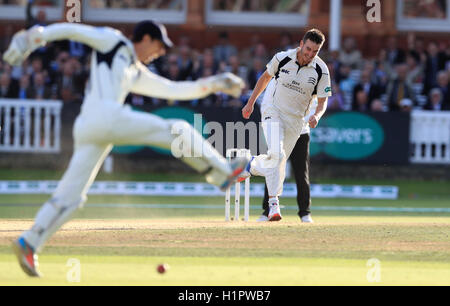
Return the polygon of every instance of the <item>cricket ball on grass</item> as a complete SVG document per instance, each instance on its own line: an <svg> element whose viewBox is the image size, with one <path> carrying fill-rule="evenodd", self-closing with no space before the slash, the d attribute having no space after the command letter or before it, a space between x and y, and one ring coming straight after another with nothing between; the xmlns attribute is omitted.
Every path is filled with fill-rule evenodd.
<svg viewBox="0 0 450 306"><path fill-rule="evenodd" d="M157 269L158 273L163 274L169 269L169 265L167 264L159 264L157 267Z"/></svg>

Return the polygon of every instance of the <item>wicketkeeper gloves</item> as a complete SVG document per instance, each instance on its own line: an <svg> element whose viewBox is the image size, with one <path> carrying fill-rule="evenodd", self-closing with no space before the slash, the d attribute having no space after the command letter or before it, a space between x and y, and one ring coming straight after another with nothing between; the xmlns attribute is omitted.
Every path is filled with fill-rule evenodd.
<svg viewBox="0 0 450 306"><path fill-rule="evenodd" d="M213 76L204 79L205 83L210 86L211 92L222 92L237 98L240 96L245 85L244 81L239 77L231 73L224 73Z"/></svg>
<svg viewBox="0 0 450 306"><path fill-rule="evenodd" d="M16 33L13 37L9 47L3 56L3 59L10 64L14 66L20 66L22 63L32 52L46 44L46 41L42 37L43 27L39 26L35 26L27 30L22 30Z"/></svg>

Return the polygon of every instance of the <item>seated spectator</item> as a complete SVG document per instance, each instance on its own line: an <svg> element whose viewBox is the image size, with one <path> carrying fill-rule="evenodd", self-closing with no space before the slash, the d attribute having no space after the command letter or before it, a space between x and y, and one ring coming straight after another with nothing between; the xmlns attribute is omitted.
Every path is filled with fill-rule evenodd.
<svg viewBox="0 0 450 306"><path fill-rule="evenodd" d="M345 109L345 99L339 87L338 83L332 82L332 91L333 95L328 98L327 110L334 111L341 111Z"/></svg>
<svg viewBox="0 0 450 306"><path fill-rule="evenodd" d="M173 53L172 53L165 57L167 61L163 63L161 75L167 78L174 80L178 79L178 74L179 70L178 65L178 58L177 54ZM174 67L178 67L177 68L178 71L176 77L174 74Z"/></svg>
<svg viewBox="0 0 450 306"><path fill-rule="evenodd" d="M351 67L351 69L360 69L361 67L361 61L362 57L361 53L357 48L355 39L353 37L349 37L344 40L342 49L339 56L339 60L343 65L347 65Z"/></svg>
<svg viewBox="0 0 450 306"><path fill-rule="evenodd" d="M242 65L241 67L240 61L238 56L231 56L228 61L226 68L226 72L230 72L241 77L243 76L243 72L245 72L245 67L244 70ZM245 75L243 78L244 80L246 77L246 72Z"/></svg>
<svg viewBox="0 0 450 306"><path fill-rule="evenodd" d="M167 78L174 81L179 81L180 79L180 70L178 64L176 60L176 55L175 57L175 61L169 61L168 74ZM178 105L179 103L179 101L174 100L170 100L166 102L169 106Z"/></svg>
<svg viewBox="0 0 450 306"><path fill-rule="evenodd" d="M398 47L398 41L396 36L390 36L387 41L386 52L386 56L389 63L393 66L397 65L406 61L406 54L404 49Z"/></svg>
<svg viewBox="0 0 450 306"><path fill-rule="evenodd" d="M422 83L423 81L423 67L421 64L419 56L415 53L409 52L406 57L406 63L408 67L407 78L407 82L412 84L417 83Z"/></svg>
<svg viewBox="0 0 450 306"><path fill-rule="evenodd" d="M386 92L389 110L394 111L398 111L401 109L400 104L401 101L406 98L411 100L413 104L416 104L416 96L411 84L407 82L407 65L404 63L397 65L395 69L396 71L396 76L388 83Z"/></svg>
<svg viewBox="0 0 450 306"><path fill-rule="evenodd" d="M255 87L257 82L266 69L265 64L261 58L254 58L252 64L252 66L248 72L247 79L248 84L251 89Z"/></svg>
<svg viewBox="0 0 450 306"><path fill-rule="evenodd" d="M55 60L52 61L49 67L49 77L52 83L57 83L57 80L58 76L62 71L64 66L70 59L70 55L67 51L62 51L57 54Z"/></svg>
<svg viewBox="0 0 450 306"><path fill-rule="evenodd" d="M445 69L445 56L441 53L439 51L437 44L432 41L428 46L427 50L428 52L428 56L426 60L424 74L424 85L423 94L427 95L432 88L437 87L437 76L438 72Z"/></svg>
<svg viewBox="0 0 450 306"><path fill-rule="evenodd" d="M329 70L330 75L330 79L331 83L339 83L337 79L335 77L336 73L333 63L331 61L327 61L326 64Z"/></svg>
<svg viewBox="0 0 450 306"><path fill-rule="evenodd" d="M29 75L25 74L20 78L19 85L18 95L17 98L22 99L32 99L33 95L33 91L30 85L30 79Z"/></svg>
<svg viewBox="0 0 450 306"><path fill-rule="evenodd" d="M377 85L380 85L381 81L378 77L376 73L376 61L374 60L363 60L362 63L362 71L367 71L370 82Z"/></svg>
<svg viewBox="0 0 450 306"><path fill-rule="evenodd" d="M362 90L367 94L368 98L368 104L369 108L372 101L381 97L382 93L382 89L378 84L371 81L371 76L370 71L371 70L367 69L362 71L359 83L355 85L353 92L353 102L356 98L356 95L358 91Z"/></svg>
<svg viewBox="0 0 450 306"><path fill-rule="evenodd" d="M62 72L58 74L56 81L59 91L59 95L60 99L62 99L64 103L77 102L81 102L81 97L84 92L83 88L80 87L84 85L80 80L80 75L76 73L79 68L77 64L78 63L76 59L70 59L63 65Z"/></svg>
<svg viewBox="0 0 450 306"><path fill-rule="evenodd" d="M340 74L339 74L341 63L339 60L339 52L338 50L334 50L329 53L329 57L327 61L327 65L329 69L330 75L331 81L335 80L338 84L340 82L341 78Z"/></svg>
<svg viewBox="0 0 450 306"><path fill-rule="evenodd" d="M10 73L11 79L13 79L16 83L18 87L18 83L23 74L28 74L28 72L30 64L30 59L28 58L24 60L21 65L17 66L11 66L11 75Z"/></svg>
<svg viewBox="0 0 450 306"><path fill-rule="evenodd" d="M200 64L198 68L194 73L194 78L197 79L199 78L206 73L208 73L204 71L211 71L214 75L217 71L218 67L218 63L215 61L213 51L210 49L205 49L202 54Z"/></svg>
<svg viewBox="0 0 450 306"><path fill-rule="evenodd" d="M45 76L43 72L38 73L34 74L33 81L33 85L34 83L31 99L40 100L57 99L57 96L52 95L51 89L47 86L45 80Z"/></svg>
<svg viewBox="0 0 450 306"><path fill-rule="evenodd" d="M399 109L401 112L411 112L413 110L414 106L414 102L410 99L409 99L406 98L401 100L399 106L400 106Z"/></svg>
<svg viewBox="0 0 450 306"><path fill-rule="evenodd" d="M217 106L218 96L217 94L212 94L204 98L191 101L191 105L195 107L198 106L208 107ZM211 76L214 74L212 68L206 68L203 70L203 74L198 77L202 78Z"/></svg>
<svg viewBox="0 0 450 306"><path fill-rule="evenodd" d="M347 107L351 107L352 103L352 98L354 86L356 85L355 82L350 76L351 69L350 66L342 64L340 68L340 74L342 78L339 84L341 90L346 100L346 103Z"/></svg>
<svg viewBox="0 0 450 306"><path fill-rule="evenodd" d="M276 53L284 51L295 48L296 46L291 42L293 41L292 38L291 34L288 32L282 32L280 36L280 41L278 49L277 47L274 53Z"/></svg>
<svg viewBox="0 0 450 306"><path fill-rule="evenodd" d="M43 63L41 58L37 56L35 56L35 57L31 59L31 68L30 74L42 72L44 70Z"/></svg>
<svg viewBox="0 0 450 306"><path fill-rule="evenodd" d="M441 91L439 88L435 88L430 91L428 101L424 108L426 110L440 111L441 110L450 110L450 105L449 105L445 103L444 102L443 96Z"/></svg>
<svg viewBox="0 0 450 306"><path fill-rule="evenodd" d="M219 63L217 73L223 73L227 72L227 63L222 61L222 62Z"/></svg>
<svg viewBox="0 0 450 306"><path fill-rule="evenodd" d="M257 34L253 34L255 35L252 35L248 44L248 47L241 51L239 55L243 63L251 62L252 58L253 59L255 51L257 47L255 47L261 43L261 39L259 35Z"/></svg>
<svg viewBox="0 0 450 306"><path fill-rule="evenodd" d="M450 105L450 82L449 73L446 72L448 71L440 71L437 76L437 88L440 89L443 97L444 104L446 104Z"/></svg>
<svg viewBox="0 0 450 306"><path fill-rule="evenodd" d="M222 61L227 62L230 56L237 55L237 51L236 47L231 44L229 40L229 37L227 32L221 32L219 35L219 39L218 43L214 48L214 59L217 63Z"/></svg>
<svg viewBox="0 0 450 306"><path fill-rule="evenodd" d="M376 61L375 70L375 74L376 76L379 81L379 85L383 87L384 88L386 88L387 84L391 78L394 74L392 65L391 65L387 59L387 54L386 50L382 49L380 52Z"/></svg>
<svg viewBox="0 0 450 306"><path fill-rule="evenodd" d="M386 110L386 108L383 102L379 99L375 99L371 104L370 109L372 112L385 112Z"/></svg>
<svg viewBox="0 0 450 306"><path fill-rule="evenodd" d="M398 47L398 41L396 36L388 37L386 49L386 58L390 65L393 66L405 62L406 58L405 51L402 49Z"/></svg>
<svg viewBox="0 0 450 306"><path fill-rule="evenodd" d="M14 81L11 78L10 74L9 74L5 72L0 76L0 98L17 98L18 94L18 90L16 85Z"/></svg>
<svg viewBox="0 0 450 306"><path fill-rule="evenodd" d="M266 47L265 44L262 43L258 43L255 47L254 51L251 55L251 59L256 58L261 58L263 62L267 62L266 63L270 61L270 59L268 56L268 52Z"/></svg>
<svg viewBox="0 0 450 306"><path fill-rule="evenodd" d="M36 56L31 60L31 64L27 73L31 76L31 83L32 87L34 84L34 76L39 73L43 73L45 77L46 80L47 78L48 72L44 69L43 64L43 62L41 58Z"/></svg>
<svg viewBox="0 0 450 306"><path fill-rule="evenodd" d="M410 32L407 36L407 40L408 48L407 57L412 55L417 61L419 66L423 66L426 61L427 53L426 55L425 45L423 39L419 38L417 38L414 32Z"/></svg>
<svg viewBox="0 0 450 306"><path fill-rule="evenodd" d="M352 107L352 111L362 112L366 112L370 110L370 105L368 95L363 89L361 89L356 92L355 99L353 102Z"/></svg>
<svg viewBox="0 0 450 306"><path fill-rule="evenodd" d="M177 62L179 70L179 80L192 80L193 78L193 62L191 58L191 48L187 45L183 45L179 47L179 56L177 60Z"/></svg>

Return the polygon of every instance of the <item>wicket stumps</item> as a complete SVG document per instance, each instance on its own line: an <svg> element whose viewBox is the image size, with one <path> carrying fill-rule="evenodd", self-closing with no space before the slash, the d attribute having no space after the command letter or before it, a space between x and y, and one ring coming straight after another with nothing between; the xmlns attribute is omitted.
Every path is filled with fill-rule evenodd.
<svg viewBox="0 0 450 306"><path fill-rule="evenodd" d="M247 222L249 221L250 205L250 177L245 180L244 199L244 221ZM234 157L243 157L251 155L250 151L246 149L228 149L226 152L226 156L229 161ZM236 182L235 185L235 213L234 220L239 222L240 212L240 183ZM231 201L231 187L226 190L225 203L225 221L230 221Z"/></svg>

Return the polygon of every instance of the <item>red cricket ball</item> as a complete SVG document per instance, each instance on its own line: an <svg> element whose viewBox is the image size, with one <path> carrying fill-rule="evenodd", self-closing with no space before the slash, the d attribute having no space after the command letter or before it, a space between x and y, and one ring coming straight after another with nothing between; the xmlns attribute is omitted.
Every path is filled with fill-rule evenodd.
<svg viewBox="0 0 450 306"><path fill-rule="evenodd" d="M165 273L169 268L170 267L166 264L159 264L157 267L157 271L161 274Z"/></svg>

